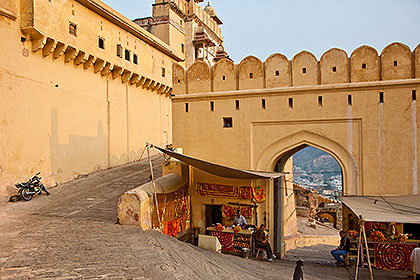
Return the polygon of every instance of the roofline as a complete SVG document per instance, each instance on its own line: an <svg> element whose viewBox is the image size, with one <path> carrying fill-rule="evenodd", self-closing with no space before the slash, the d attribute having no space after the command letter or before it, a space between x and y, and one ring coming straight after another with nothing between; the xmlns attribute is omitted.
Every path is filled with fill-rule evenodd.
<svg viewBox="0 0 420 280"><path fill-rule="evenodd" d="M120 27L121 28L157 49L172 58L178 62L185 61L183 59L172 51L168 45L153 35L113 9L101 1L99 0L74 0L87 8Z"/></svg>

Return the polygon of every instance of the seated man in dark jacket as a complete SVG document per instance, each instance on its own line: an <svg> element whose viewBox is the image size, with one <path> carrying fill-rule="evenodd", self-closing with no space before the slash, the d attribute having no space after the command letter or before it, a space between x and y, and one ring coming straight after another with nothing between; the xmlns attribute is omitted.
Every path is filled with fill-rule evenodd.
<svg viewBox="0 0 420 280"><path fill-rule="evenodd" d="M350 240L347 235L345 231L340 231L341 240L340 241L340 245L335 249L331 251L332 256L333 256L336 261L337 266L345 262L343 260L341 257L343 255L347 255L347 254L350 249Z"/></svg>
<svg viewBox="0 0 420 280"><path fill-rule="evenodd" d="M267 255L267 258L269 262L273 262L273 258L277 258L276 257L272 252L271 246L270 245L268 241L268 235L267 237L264 231L265 230L265 226L266 225L262 224L255 234L255 244L256 248L260 248L265 250Z"/></svg>

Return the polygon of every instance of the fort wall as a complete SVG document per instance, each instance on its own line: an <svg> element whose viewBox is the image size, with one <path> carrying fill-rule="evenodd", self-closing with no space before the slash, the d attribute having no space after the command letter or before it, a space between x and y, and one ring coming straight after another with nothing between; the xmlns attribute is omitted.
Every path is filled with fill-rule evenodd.
<svg viewBox="0 0 420 280"><path fill-rule="evenodd" d="M173 77L174 90L175 95L202 92L215 92L256 89L324 85L365 82L408 79L420 77L420 45L412 52L409 47L401 43L392 43L383 49L380 55L374 48L367 46L362 46L353 51L350 57L344 50L333 48L324 53L318 61L314 55L306 51L302 51L289 60L283 54L273 54L264 62L253 56L245 57L236 67L230 59L220 60L213 68L200 62L200 71L193 71L197 66L193 65L183 73L179 69ZM179 81L184 79L186 74L187 80L193 82L187 84L185 89ZM196 80L207 85L197 92ZM214 74L209 76L209 71Z"/></svg>
<svg viewBox="0 0 420 280"><path fill-rule="evenodd" d="M167 45L114 11L99 1L25 1L9 0L0 2L0 38L8 38L0 43L1 64L0 73L0 200L5 200L14 189L13 184L28 179L39 170L47 187L68 181L79 176L139 159L146 142L164 146L172 141L171 90L172 62L178 60ZM76 36L70 33L70 24L76 24ZM122 56L117 56L117 45L121 46ZM105 41L102 49L98 44L99 37ZM101 8L101 14L94 12L96 8ZM130 56L124 57L126 49ZM132 59L137 55L137 63Z"/></svg>

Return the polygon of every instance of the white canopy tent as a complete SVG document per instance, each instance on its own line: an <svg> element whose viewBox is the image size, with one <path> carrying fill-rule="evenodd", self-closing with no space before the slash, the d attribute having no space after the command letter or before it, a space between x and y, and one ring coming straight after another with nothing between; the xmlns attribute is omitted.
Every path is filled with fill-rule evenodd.
<svg viewBox="0 0 420 280"><path fill-rule="evenodd" d="M341 198L342 203L346 206L359 217L361 215L365 221L376 222L388 222L403 223L420 224L420 195L403 195L401 196L346 196Z"/></svg>

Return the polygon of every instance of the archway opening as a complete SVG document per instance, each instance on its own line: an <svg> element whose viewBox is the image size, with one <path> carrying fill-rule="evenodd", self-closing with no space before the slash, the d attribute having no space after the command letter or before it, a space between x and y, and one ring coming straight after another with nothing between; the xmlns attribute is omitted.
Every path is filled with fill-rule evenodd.
<svg viewBox="0 0 420 280"><path fill-rule="evenodd" d="M341 204L338 199L343 193L343 168L338 160L326 150L306 144L302 144L280 155L275 166L275 171L288 173L289 174L279 179L274 182L274 212L275 236L274 245L277 252L282 251L281 245L282 243L281 236L287 239L288 236L310 235L337 234L337 229L341 229Z"/></svg>

